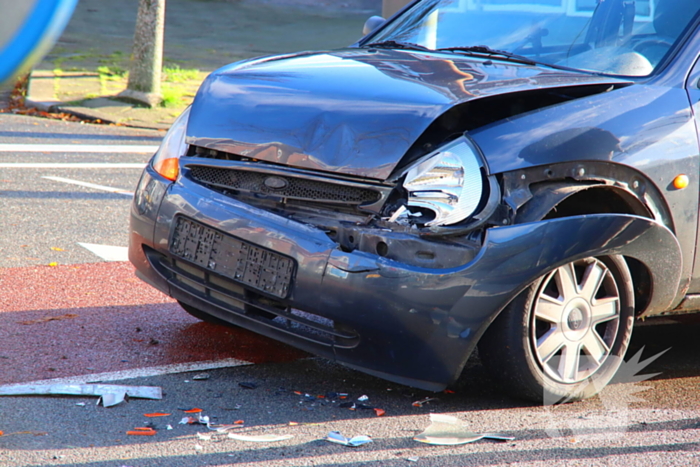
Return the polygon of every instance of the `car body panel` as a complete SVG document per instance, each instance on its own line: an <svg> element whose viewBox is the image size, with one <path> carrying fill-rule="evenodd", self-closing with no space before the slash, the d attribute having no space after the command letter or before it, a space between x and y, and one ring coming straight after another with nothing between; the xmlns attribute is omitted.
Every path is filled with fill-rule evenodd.
<svg viewBox="0 0 700 467"><path fill-rule="evenodd" d="M413 267L363 252L342 252L322 231L255 208L222 195L209 194L186 178L167 187L152 240L146 244L166 257L176 216L183 215L223 232L234 232L238 238L290 256L297 262L297 274L287 301L292 307L330 319L358 332L360 343L350 348L318 345L247 318L245 312L222 312L201 294L185 293L152 268L139 268L141 277L164 292L235 324L239 324L350 366L395 381L430 390L440 390L457 378L466 359L488 325L511 299L535 278L573 259L604 253L625 254L651 265L652 278L658 289L650 309L663 309L671 306L680 277L678 265L682 262L679 246L673 234L661 224L642 217L610 214L583 216L488 229L482 250L474 260L458 268L436 269ZM137 265L149 263L142 250L132 249L132 262ZM132 227L132 244L145 241ZM158 184L158 175L151 172L148 176Z"/></svg>
<svg viewBox="0 0 700 467"><path fill-rule="evenodd" d="M469 132L484 154L493 173L500 173L540 166L544 169L551 164L576 161L580 169L591 172L595 170L592 166L596 161L617 163L632 167L638 171L639 182L651 186L648 191L662 193L662 197L655 202L667 204L672 216L673 228L681 244L684 258L694 258L696 244L695 237L698 220L698 176L700 165L696 128L685 90L680 87L662 87L640 84L560 104L489 125ZM692 175L690 187L682 190L675 189L672 184L674 177L680 174ZM685 261L682 274L686 284L692 273L693 261ZM679 290L679 300L685 290ZM657 118L649 120L650 113Z"/></svg>
<svg viewBox="0 0 700 467"><path fill-rule="evenodd" d="M481 60L447 53L438 54L396 50L348 49L267 60L253 66L225 67L211 74L203 83L193 104L187 132L187 143L290 166L384 180L388 177L407 151L435 119L456 105L480 98L504 94L560 87L625 83L619 79L502 62Z"/></svg>

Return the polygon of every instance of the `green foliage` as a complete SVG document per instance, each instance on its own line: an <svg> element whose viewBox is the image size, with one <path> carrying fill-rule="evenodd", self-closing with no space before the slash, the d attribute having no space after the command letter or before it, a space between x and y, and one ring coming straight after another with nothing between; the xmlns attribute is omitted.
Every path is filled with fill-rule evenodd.
<svg viewBox="0 0 700 467"><path fill-rule="evenodd" d="M183 83L187 81L197 80L201 80L200 75L200 71L197 69L183 69L176 65L173 67L164 67L163 72L163 80L167 82L178 83Z"/></svg>
<svg viewBox="0 0 700 467"><path fill-rule="evenodd" d="M97 71L101 78L112 79L121 79L127 76L127 71L120 67L115 65L111 66L101 66L97 67Z"/></svg>

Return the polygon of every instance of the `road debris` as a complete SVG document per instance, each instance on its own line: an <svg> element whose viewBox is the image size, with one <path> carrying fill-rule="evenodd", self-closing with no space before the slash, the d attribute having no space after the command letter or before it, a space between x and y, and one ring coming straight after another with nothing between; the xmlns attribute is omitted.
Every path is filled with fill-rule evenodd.
<svg viewBox="0 0 700 467"><path fill-rule="evenodd" d="M258 442L275 442L287 440L293 438L293 435L275 435L271 434L255 435L245 435L232 433L228 433L228 438L241 441Z"/></svg>
<svg viewBox="0 0 700 467"><path fill-rule="evenodd" d="M430 402L439 400L440 399L436 398L427 397L423 399L418 401L414 401L411 406L418 407L423 407L423 405L430 403Z"/></svg>
<svg viewBox="0 0 700 467"><path fill-rule="evenodd" d="M241 428L245 425L243 420L238 420L231 424L226 425L224 424L212 424L209 416L205 416L201 414L201 409L193 409L185 412L195 413L197 416L189 416L183 417L178 424L199 424L207 426L208 430L216 431L220 433L225 433L230 430L236 428ZM192 410L199 410L199 412L192 412Z"/></svg>
<svg viewBox="0 0 700 467"><path fill-rule="evenodd" d="M239 382L238 385L243 388L246 389L255 389L259 386L255 383L251 382Z"/></svg>
<svg viewBox="0 0 700 467"><path fill-rule="evenodd" d="M357 398L357 400L361 402L364 402L369 400L369 397L367 395L363 395Z"/></svg>
<svg viewBox="0 0 700 467"><path fill-rule="evenodd" d="M63 320L76 318L80 315L72 313L67 313L67 314L56 316L49 316L37 319L31 320L21 321L17 324L26 325L31 325L43 323L51 321Z"/></svg>
<svg viewBox="0 0 700 467"><path fill-rule="evenodd" d="M516 438L500 434L492 433L484 433L480 434L469 431L461 420L455 417L441 414L430 414L431 424L421 433L412 438L417 441L433 445L457 445L469 443L482 439L492 439L502 441L510 441Z"/></svg>
<svg viewBox="0 0 700 467"><path fill-rule="evenodd" d="M143 415L146 417L152 418L156 417L160 417L169 416L172 414L168 413L154 412L156 413L148 413Z"/></svg>
<svg viewBox="0 0 700 467"><path fill-rule="evenodd" d="M327 435L326 440L330 442L347 446L352 447L356 447L372 442L372 440L369 436L361 435L350 438L343 436L340 432L336 431L332 431Z"/></svg>
<svg viewBox="0 0 700 467"><path fill-rule="evenodd" d="M406 459L406 460L410 462L414 462L414 463L419 461L420 458L418 457L410 457Z"/></svg>
<svg viewBox="0 0 700 467"><path fill-rule="evenodd" d="M132 430L126 432L127 435L138 436L154 436L157 432L153 428L149 427L137 427Z"/></svg>
<svg viewBox="0 0 700 467"><path fill-rule="evenodd" d="M207 373L202 373L192 377L193 380L201 381L202 380L206 380L210 379L210 375Z"/></svg>
<svg viewBox="0 0 700 467"><path fill-rule="evenodd" d="M154 399L158 400L162 399L162 390L160 387L148 386L130 386L99 384L18 384L16 385L0 386L0 396L54 395L99 396L97 403L102 402L103 407L110 407L118 404L124 401L126 396L136 398Z"/></svg>

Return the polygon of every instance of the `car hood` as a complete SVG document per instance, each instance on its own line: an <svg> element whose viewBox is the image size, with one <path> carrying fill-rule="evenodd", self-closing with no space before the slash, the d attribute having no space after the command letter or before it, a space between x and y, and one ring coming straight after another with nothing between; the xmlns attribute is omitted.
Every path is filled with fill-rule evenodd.
<svg viewBox="0 0 700 467"><path fill-rule="evenodd" d="M187 130L187 143L270 162L301 168L383 180L388 177L407 151L434 120L455 105L483 97L545 88L620 82L614 79L532 66L476 59L458 55L397 50L351 49L330 52L314 52L266 58L230 65L211 74L203 83L193 103Z"/></svg>

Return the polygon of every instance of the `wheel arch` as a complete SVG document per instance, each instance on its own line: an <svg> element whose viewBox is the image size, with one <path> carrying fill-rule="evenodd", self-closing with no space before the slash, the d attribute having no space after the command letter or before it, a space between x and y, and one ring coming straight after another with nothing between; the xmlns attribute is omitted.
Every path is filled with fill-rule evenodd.
<svg viewBox="0 0 700 467"><path fill-rule="evenodd" d="M518 224L532 222L590 214L629 214L654 219L654 215L651 209L638 198L623 188L611 185L574 182L543 182L531 187L532 199L525 204L516 214L514 223ZM650 268L638 259L628 256L623 256L628 266L634 285L635 315L641 315L648 308L653 291Z"/></svg>

